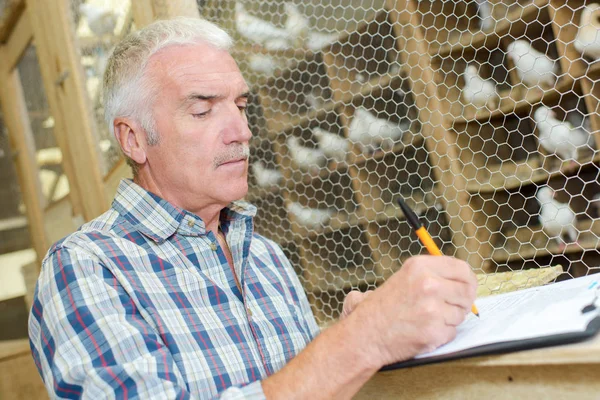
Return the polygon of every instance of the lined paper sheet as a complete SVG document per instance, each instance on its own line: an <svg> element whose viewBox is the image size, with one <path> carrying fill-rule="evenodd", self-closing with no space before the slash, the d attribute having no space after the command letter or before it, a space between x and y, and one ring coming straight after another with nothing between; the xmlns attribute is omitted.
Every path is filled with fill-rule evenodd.
<svg viewBox="0 0 600 400"><path fill-rule="evenodd" d="M432 352L421 354L414 358L423 358L448 354L471 348L489 344L534 338L559 334L585 331L589 322L600 314L598 309L585 313L580 310L594 301L600 281L600 274L568 280L544 286L503 294L480 298L476 302L481 318L471 315L458 327L456 339Z"/></svg>

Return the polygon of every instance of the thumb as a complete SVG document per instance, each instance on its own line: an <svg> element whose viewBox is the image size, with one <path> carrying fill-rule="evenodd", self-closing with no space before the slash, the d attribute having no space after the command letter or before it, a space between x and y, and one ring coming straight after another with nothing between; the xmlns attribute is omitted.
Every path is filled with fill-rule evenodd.
<svg viewBox="0 0 600 400"><path fill-rule="evenodd" d="M358 305L372 293L372 289L364 293L354 290L349 292L344 301L343 306L342 313L340 319L347 317L351 312L355 310Z"/></svg>

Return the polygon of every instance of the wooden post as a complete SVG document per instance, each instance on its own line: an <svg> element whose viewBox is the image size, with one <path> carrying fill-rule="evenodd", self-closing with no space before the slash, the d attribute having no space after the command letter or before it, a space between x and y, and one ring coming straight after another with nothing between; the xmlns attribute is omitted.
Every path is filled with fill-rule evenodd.
<svg viewBox="0 0 600 400"><path fill-rule="evenodd" d="M138 29L140 29L148 25L154 21L155 17L153 8L152 4L154 0L136 0L131 2L134 23Z"/></svg>
<svg viewBox="0 0 600 400"><path fill-rule="evenodd" d="M200 16L196 0L152 0L155 19L165 19L180 16L196 17L197 18Z"/></svg>
<svg viewBox="0 0 600 400"><path fill-rule="evenodd" d="M200 17L198 6L195 0L133 0L131 6L132 8L134 21L138 29L143 27L158 19L166 19L178 16Z"/></svg>
<svg viewBox="0 0 600 400"><path fill-rule="evenodd" d="M26 209L26 214L28 221L32 245L36 252L39 261L41 261L49 246L45 236L43 212L43 196L39 180L35 154L35 147L27 118L27 110L18 73L14 69L8 68L8 58L6 49L3 45L0 49L0 104L9 136L11 150L14 154L16 170Z"/></svg>
<svg viewBox="0 0 600 400"><path fill-rule="evenodd" d="M28 4L28 12L30 16L46 93L50 110L56 122L56 138L63 153L64 167L70 184L74 213L83 215L85 220L89 220L99 215L109 207L102 180L101 165L102 160L97 149L97 138L91 112L91 107L86 93L84 74L78 58L69 6L66 0L50 2L43 0L30 0Z"/></svg>

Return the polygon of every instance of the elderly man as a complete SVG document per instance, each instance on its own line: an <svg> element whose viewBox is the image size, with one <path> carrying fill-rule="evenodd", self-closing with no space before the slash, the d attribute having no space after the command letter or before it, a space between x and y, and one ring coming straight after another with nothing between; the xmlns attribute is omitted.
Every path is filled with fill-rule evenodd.
<svg viewBox="0 0 600 400"><path fill-rule="evenodd" d="M245 113L249 89L228 50L233 43L229 36L215 25L201 19L178 19L157 22L127 37L117 46L108 64L104 82L105 115L134 172L134 181L122 181L110 210L51 247L43 263L30 320L30 337L35 361L51 397L81 398L222 398L315 399L351 397L382 365L410 358L451 340L475 297L476 279L466 263L449 257L414 257L405 262L403 268L368 296L354 292L345 302L345 318L320 334L302 288L289 262L275 243L253 232L254 207L240 200L247 193L248 144L251 137Z"/></svg>

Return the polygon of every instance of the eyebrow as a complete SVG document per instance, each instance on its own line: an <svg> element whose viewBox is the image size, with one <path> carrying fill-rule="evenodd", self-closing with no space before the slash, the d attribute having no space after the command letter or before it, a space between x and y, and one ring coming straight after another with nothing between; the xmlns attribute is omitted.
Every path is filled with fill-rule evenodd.
<svg viewBox="0 0 600 400"><path fill-rule="evenodd" d="M185 99L185 103L187 103L196 100L202 100L206 101L216 99L221 97L223 96L215 95L207 95L196 93L192 93L188 95L187 95Z"/></svg>
<svg viewBox="0 0 600 400"><path fill-rule="evenodd" d="M189 104L189 103L197 100L206 101L223 98L225 96L219 95L208 95L197 93L192 93L188 95L187 95L183 103L184 104ZM242 98L247 99L251 96L249 91L245 91L236 98Z"/></svg>

